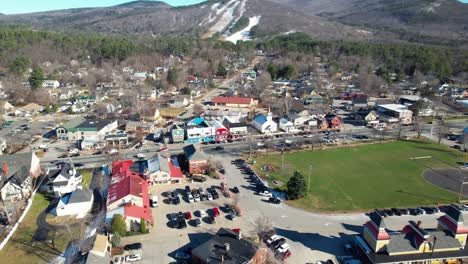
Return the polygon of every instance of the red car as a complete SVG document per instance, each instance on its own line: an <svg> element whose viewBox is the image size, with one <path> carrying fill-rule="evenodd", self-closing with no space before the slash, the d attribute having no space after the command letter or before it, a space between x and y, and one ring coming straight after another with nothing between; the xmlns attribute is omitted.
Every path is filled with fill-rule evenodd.
<svg viewBox="0 0 468 264"><path fill-rule="evenodd" d="M218 217L220 214L219 209L216 207L212 209L213 215L214 217Z"/></svg>
<svg viewBox="0 0 468 264"><path fill-rule="evenodd" d="M191 220L192 218L192 214L189 212L185 212L185 216L186 220Z"/></svg>

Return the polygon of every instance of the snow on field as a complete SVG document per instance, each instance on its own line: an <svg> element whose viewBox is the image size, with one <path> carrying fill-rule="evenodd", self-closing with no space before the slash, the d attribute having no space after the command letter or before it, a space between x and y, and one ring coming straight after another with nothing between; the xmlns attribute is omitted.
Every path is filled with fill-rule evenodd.
<svg viewBox="0 0 468 264"><path fill-rule="evenodd" d="M242 40L245 41L250 40L250 30L259 23L261 16L255 16L249 18L249 25L245 28L240 31L235 33L230 36L226 37L226 41L229 41L235 44L236 44L238 40Z"/></svg>

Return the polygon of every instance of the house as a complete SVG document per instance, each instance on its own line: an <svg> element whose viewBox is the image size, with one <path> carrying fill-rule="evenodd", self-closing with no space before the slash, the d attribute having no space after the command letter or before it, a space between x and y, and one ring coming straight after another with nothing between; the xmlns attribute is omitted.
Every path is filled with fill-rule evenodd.
<svg viewBox="0 0 468 264"><path fill-rule="evenodd" d="M187 97L179 97L181 98L170 99L168 102L168 106L171 108L180 108L185 107L189 105L189 101Z"/></svg>
<svg viewBox="0 0 468 264"><path fill-rule="evenodd" d="M161 155L162 154L157 154L157 155L149 159L139 163L139 173L144 176L144 177L150 185L156 184L165 184L170 183L171 177L170 172L169 161L170 159Z"/></svg>
<svg viewBox="0 0 468 264"><path fill-rule="evenodd" d="M131 133L135 133L135 132L148 134L154 132L155 128L153 123L148 122L128 121L126 125L125 126L125 131Z"/></svg>
<svg viewBox="0 0 468 264"><path fill-rule="evenodd" d="M286 118L281 118L279 121L279 128L284 131L286 132L290 132L295 129L294 126L293 122L290 121Z"/></svg>
<svg viewBox="0 0 468 264"><path fill-rule="evenodd" d="M258 101L254 100L253 98L243 97L223 97L219 96L212 99L212 103L216 106L236 107L239 108L250 108L256 105L257 105Z"/></svg>
<svg viewBox="0 0 468 264"><path fill-rule="evenodd" d="M228 129L229 136L227 137L230 139L237 139L245 136L248 132L248 127L246 123L245 122L241 122L237 120L228 117L224 117L222 124Z"/></svg>
<svg viewBox="0 0 468 264"><path fill-rule="evenodd" d="M307 125L308 125L308 121L312 119L310 116L306 115L304 116L297 114L293 113L295 114L290 114L289 113L288 118L292 123L294 127L301 127Z"/></svg>
<svg viewBox="0 0 468 264"><path fill-rule="evenodd" d="M367 123L371 122L376 121L378 120L379 116L377 112L373 110L371 110L364 118L364 119L366 122Z"/></svg>
<svg viewBox="0 0 468 264"><path fill-rule="evenodd" d="M438 223L437 228L425 228L422 222L410 221L400 232L393 229L388 231L383 217L376 212L370 213L370 220L364 224L361 234L353 235L355 247L357 255L362 262L372 264L395 263L459 263L463 259L468 258L468 249L466 245L468 230L465 226L463 216L459 209L454 206L449 206L445 214L437 219Z"/></svg>
<svg viewBox="0 0 468 264"><path fill-rule="evenodd" d="M106 110L108 114L118 114L122 112L122 106L119 102L115 101L111 102L106 104Z"/></svg>
<svg viewBox="0 0 468 264"><path fill-rule="evenodd" d="M342 124L341 120L337 115L333 114L327 114L326 116L325 114L325 119L326 119L328 123L328 127L329 129L333 129L340 130L341 128L341 124Z"/></svg>
<svg viewBox="0 0 468 264"><path fill-rule="evenodd" d="M140 231L140 219L144 219L148 224L152 224L152 218L151 209L149 205L148 185L146 181L136 173L132 172L130 168L134 162L130 160L123 161L117 161L113 163L113 170L107 198L107 207L106 222L110 223L114 214L118 214L122 215L126 223L127 230L132 231Z"/></svg>
<svg viewBox="0 0 468 264"><path fill-rule="evenodd" d="M379 114L395 118L402 124L410 124L412 123L413 113L411 110L408 110L407 106L403 105L395 104L385 104L381 105L378 105L377 110Z"/></svg>
<svg viewBox="0 0 468 264"><path fill-rule="evenodd" d="M106 146L116 148L123 148L127 147L129 142L127 133L123 131L118 131L114 133L109 133L104 136L104 141L105 139ZM82 149L89 149L94 147L92 146L83 148L83 143L82 145Z"/></svg>
<svg viewBox="0 0 468 264"><path fill-rule="evenodd" d="M328 130L329 128L329 124L327 120L328 119L322 118L318 118L317 123L318 126L316 127L320 130Z"/></svg>
<svg viewBox="0 0 468 264"><path fill-rule="evenodd" d="M214 128L215 136L215 141L218 142L224 142L228 140L229 133L228 129L219 121L217 120L213 120L209 122L211 126L212 127Z"/></svg>
<svg viewBox="0 0 468 264"><path fill-rule="evenodd" d="M181 127L175 124L171 127L171 135L170 133L172 143L180 143L184 142L185 134L185 130Z"/></svg>
<svg viewBox="0 0 468 264"><path fill-rule="evenodd" d="M183 147L183 150L187 163L188 170L190 174L202 174L206 172L208 165L208 161L206 156L201 150L197 150L193 144Z"/></svg>
<svg viewBox="0 0 468 264"><path fill-rule="evenodd" d="M34 103L31 103L24 106L20 107L18 107L15 111L15 116L28 117L36 115L43 111L44 111L44 107L38 104Z"/></svg>
<svg viewBox="0 0 468 264"><path fill-rule="evenodd" d="M112 131L116 130L118 125L117 120L97 119L86 119L80 123L79 120L81 119L73 119L68 122L64 125L57 128L56 130L57 134L57 138L64 140L70 140L95 139L98 141L104 140L106 134L108 134Z"/></svg>
<svg viewBox="0 0 468 264"><path fill-rule="evenodd" d="M277 123L272 120L272 113L268 112L267 116L260 114L255 117L252 122L252 125L259 131L264 134L276 132L277 130Z"/></svg>
<svg viewBox="0 0 468 264"><path fill-rule="evenodd" d="M14 109L14 106L12 105L7 101L0 101L0 113L7 113Z"/></svg>
<svg viewBox="0 0 468 264"><path fill-rule="evenodd" d="M40 166L40 159L33 153L17 153L19 154L7 155L0 155L1 172L0 177L0 190L2 201L10 201L28 198L32 191L32 179L39 177L42 173Z"/></svg>
<svg viewBox="0 0 468 264"><path fill-rule="evenodd" d="M4 154L5 150L6 152L7 146L7 142L5 138L0 137L0 155Z"/></svg>
<svg viewBox="0 0 468 264"><path fill-rule="evenodd" d="M44 80L42 84L42 86L43 88L56 89L60 87L60 82L56 80Z"/></svg>
<svg viewBox="0 0 468 264"><path fill-rule="evenodd" d="M57 216L76 216L76 218L82 218L86 216L91 209L93 204L94 198L93 191L86 189L77 189L71 193L65 194L60 200L56 208L55 212Z"/></svg>
<svg viewBox="0 0 468 264"><path fill-rule="evenodd" d="M78 116L66 122L62 125L59 126L56 130L57 139L60 140L69 140L68 137L68 131L69 129L73 129L77 126L85 121L84 117Z"/></svg>
<svg viewBox="0 0 468 264"><path fill-rule="evenodd" d="M76 170L73 163L62 162L60 170L55 171L51 172L50 179L48 183L44 185L47 192L55 194L57 196L61 196L67 193L70 193L78 189L82 189L82 177Z"/></svg>
<svg viewBox="0 0 468 264"><path fill-rule="evenodd" d="M197 246L191 250L192 260L194 264L216 264L214 263L233 264L245 263L252 264L264 264L266 260L267 249L258 247L258 246L249 240L242 237L241 231L235 232L232 230L224 228L220 228L212 238L204 243Z"/></svg>
<svg viewBox="0 0 468 264"><path fill-rule="evenodd" d="M96 102L96 97L94 96L80 96L76 98L75 103L80 103L84 105L89 106L94 105Z"/></svg>

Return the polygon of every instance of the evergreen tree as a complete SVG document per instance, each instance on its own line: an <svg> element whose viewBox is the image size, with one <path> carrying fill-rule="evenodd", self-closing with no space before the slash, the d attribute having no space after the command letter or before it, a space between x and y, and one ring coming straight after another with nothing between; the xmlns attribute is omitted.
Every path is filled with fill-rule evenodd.
<svg viewBox="0 0 468 264"><path fill-rule="evenodd" d="M119 234L121 237L126 235L126 224L121 214L115 214L112 219L111 226L111 232Z"/></svg>
<svg viewBox="0 0 468 264"><path fill-rule="evenodd" d="M291 177L287 183L287 190L288 198L292 200L295 200L306 196L307 194L307 189L305 180L304 176L297 171L296 171L292 177Z"/></svg>
<svg viewBox="0 0 468 264"><path fill-rule="evenodd" d="M178 77L177 70L174 68L172 68L168 70L167 77L167 82L172 85L175 86L177 85Z"/></svg>
<svg viewBox="0 0 468 264"><path fill-rule="evenodd" d="M141 218L140 221L140 232L143 233L147 233L148 231L146 227L146 223L145 219Z"/></svg>
<svg viewBox="0 0 468 264"><path fill-rule="evenodd" d="M223 76L221 77L226 78L228 73L225 65L223 64L225 63L220 62L218 65L217 71L217 75L219 76Z"/></svg>
<svg viewBox="0 0 468 264"><path fill-rule="evenodd" d="M11 61L9 65L8 64L9 72L13 75L19 77L24 75L26 71L29 67L31 62L30 61L28 58L22 57L18 57Z"/></svg>
<svg viewBox="0 0 468 264"><path fill-rule="evenodd" d="M120 233L114 232L112 235L111 243L113 247L120 247L121 243L121 236L118 234Z"/></svg>
<svg viewBox="0 0 468 264"><path fill-rule="evenodd" d="M41 87L43 82L45 79L44 74L41 68L34 68L32 71L31 75L29 78L29 84L30 84L32 89L35 90Z"/></svg>

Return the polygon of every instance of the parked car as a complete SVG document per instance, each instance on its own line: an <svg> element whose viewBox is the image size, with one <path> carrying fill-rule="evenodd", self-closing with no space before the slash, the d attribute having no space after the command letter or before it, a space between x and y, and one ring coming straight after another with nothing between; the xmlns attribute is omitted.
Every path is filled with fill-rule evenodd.
<svg viewBox="0 0 468 264"><path fill-rule="evenodd" d="M208 192L207 195L207 199L211 201L212 199L213 201L213 197L212 194Z"/></svg>
<svg viewBox="0 0 468 264"><path fill-rule="evenodd" d="M151 206L154 207L158 207L158 197L157 195L153 195L151 201Z"/></svg>
<svg viewBox="0 0 468 264"><path fill-rule="evenodd" d="M422 207L418 207L417 210L419 214L426 214L426 212Z"/></svg>
<svg viewBox="0 0 468 264"><path fill-rule="evenodd" d="M215 217L210 216L206 218L206 221L210 224L215 224L216 222L216 221Z"/></svg>
<svg viewBox="0 0 468 264"><path fill-rule="evenodd" d="M219 209L216 207L215 206L212 210L213 214L214 217L218 217L220 214Z"/></svg>
<svg viewBox="0 0 468 264"><path fill-rule="evenodd" d="M217 146L216 145L215 150L222 150L225 148L222 146Z"/></svg>
<svg viewBox="0 0 468 264"><path fill-rule="evenodd" d="M192 219L192 215L191 212L185 212L185 219L187 220L191 220Z"/></svg>
<svg viewBox="0 0 468 264"><path fill-rule="evenodd" d="M195 193L193 196L195 202L197 202L201 201L200 196L198 193Z"/></svg>
<svg viewBox="0 0 468 264"><path fill-rule="evenodd" d="M199 212L198 212L200 217L203 217L207 215L205 211L206 210L199 210Z"/></svg>
<svg viewBox="0 0 468 264"><path fill-rule="evenodd" d="M186 194L192 193L191 192L191 190L189 186L185 186L185 190Z"/></svg>
<svg viewBox="0 0 468 264"><path fill-rule="evenodd" d="M183 229L187 227L187 224L185 218L179 218L178 221L178 227L176 228L180 229Z"/></svg>
<svg viewBox="0 0 468 264"><path fill-rule="evenodd" d="M281 200L279 198L275 197L270 197L268 200L269 203L278 204L282 203L281 202Z"/></svg>
<svg viewBox="0 0 468 264"><path fill-rule="evenodd" d="M142 244L140 243L131 243L133 244L128 244L124 246L124 249L125 251L138 250L142 249Z"/></svg>
<svg viewBox="0 0 468 264"><path fill-rule="evenodd" d="M265 241L268 246L271 246L273 242L279 239L280 237L276 235L273 235L270 237Z"/></svg>
<svg viewBox="0 0 468 264"><path fill-rule="evenodd" d="M273 197L272 193L268 192L270 191L265 190L264 191L260 191L259 190L258 195L268 197Z"/></svg>
<svg viewBox="0 0 468 264"><path fill-rule="evenodd" d="M193 198L192 194L188 194L187 197L188 202L191 203L195 202L194 197Z"/></svg>
<svg viewBox="0 0 468 264"><path fill-rule="evenodd" d="M240 192L238 188L239 187L235 187L231 188L231 190L232 192L237 194L238 193Z"/></svg>
<svg viewBox="0 0 468 264"><path fill-rule="evenodd" d="M230 214L229 215L230 217L229 218L233 221L237 219L238 217L236 212L234 211L236 210L231 210Z"/></svg>
<svg viewBox="0 0 468 264"><path fill-rule="evenodd" d="M198 218L194 219L193 222L194 226L199 227L197 226L201 226L201 220Z"/></svg>
<svg viewBox="0 0 468 264"><path fill-rule="evenodd" d="M129 255L125 257L125 261L128 262L133 262L138 261L142 259L140 255L138 254L131 254L133 255Z"/></svg>
<svg viewBox="0 0 468 264"><path fill-rule="evenodd" d="M215 191L214 191L211 193L213 197L213 200L219 199L219 194Z"/></svg>
<svg viewBox="0 0 468 264"><path fill-rule="evenodd" d="M177 205L178 204L180 203L180 199L179 196L176 196L176 197L172 199L173 204Z"/></svg>

